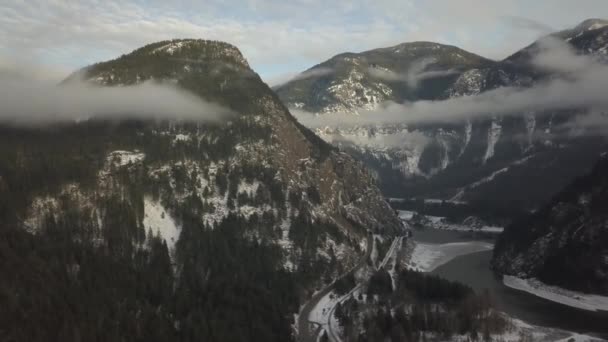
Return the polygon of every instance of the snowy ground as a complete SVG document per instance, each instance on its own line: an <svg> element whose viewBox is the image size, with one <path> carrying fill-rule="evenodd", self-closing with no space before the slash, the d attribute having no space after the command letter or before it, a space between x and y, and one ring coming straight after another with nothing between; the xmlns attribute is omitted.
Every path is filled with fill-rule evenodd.
<svg viewBox="0 0 608 342"><path fill-rule="evenodd" d="M323 326L327 326L329 315L332 309L340 299L340 296L336 295L332 290L320 300L317 304L311 311L309 317L309 321L315 323L319 324Z"/></svg>
<svg viewBox="0 0 608 342"><path fill-rule="evenodd" d="M492 341L513 342L529 341L542 342L600 342L604 340L592 336L554 329L531 325L520 320L512 318L508 320L513 324L511 328L501 334L495 334L491 335ZM457 335L452 337L449 341L454 342L467 342L471 341L471 337L468 335ZM436 335L428 335L432 336Z"/></svg>
<svg viewBox="0 0 608 342"><path fill-rule="evenodd" d="M440 229L460 231L467 231L467 232L471 231L498 234L504 232L504 227L492 226L485 226L478 228L473 228L469 226L456 224L441 224L433 227L433 228Z"/></svg>
<svg viewBox="0 0 608 342"><path fill-rule="evenodd" d="M109 163L113 163L117 166L124 166L141 162L145 158L145 154L137 151L128 151L119 150L111 152L106 159Z"/></svg>
<svg viewBox="0 0 608 342"><path fill-rule="evenodd" d="M178 239L181 231L167 211L160 203L146 197L144 200L144 216L143 223L147 234L150 229L153 234L157 234L166 241L167 246L170 251L173 250L174 246Z"/></svg>
<svg viewBox="0 0 608 342"><path fill-rule="evenodd" d="M438 204L447 203L459 205L464 205L469 203L465 201L446 199L424 198L426 199L421 199L425 202L423 203L432 204ZM389 198L388 199L389 203L400 203L407 202L405 201L416 199L414 198L397 198L391 197Z"/></svg>
<svg viewBox="0 0 608 342"><path fill-rule="evenodd" d="M412 253L409 264L411 269L412 269L424 272L430 272L442 265L459 256L493 249L493 245L487 242L475 241L469 241L467 242L458 242L442 244L435 244L417 243Z"/></svg>
<svg viewBox="0 0 608 342"><path fill-rule="evenodd" d="M445 217L431 216L425 215L426 220L428 220L430 227L436 229L463 231L467 232L472 231L488 233L496 233L494 234L503 233L504 227L492 226L472 227L467 225L450 223L446 222ZM408 221L412 219L417 212L411 211L401 210L397 210L398 216L401 220Z"/></svg>
<svg viewBox="0 0 608 342"><path fill-rule="evenodd" d="M414 211L397 210L398 216L401 220L407 220L405 221L412 219L415 213Z"/></svg>
<svg viewBox="0 0 608 342"><path fill-rule="evenodd" d="M608 296L604 296L581 293L545 284L534 278L528 279L523 279L512 276L505 275L502 282L507 286L511 288L526 292L545 299L580 309L592 311L608 311Z"/></svg>

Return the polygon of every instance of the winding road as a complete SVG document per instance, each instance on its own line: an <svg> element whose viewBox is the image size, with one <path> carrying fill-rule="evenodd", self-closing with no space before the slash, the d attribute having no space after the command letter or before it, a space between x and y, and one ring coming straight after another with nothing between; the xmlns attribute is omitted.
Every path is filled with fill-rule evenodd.
<svg viewBox="0 0 608 342"><path fill-rule="evenodd" d="M367 260L370 256L373 244L373 236L368 233L367 240L367 245L365 254L360 259L358 263L353 268L346 272L336 279L333 282L317 293L304 305L298 317L298 342L316 342L318 336L321 330L321 324L309 322L309 317L311 312L323 297L329 293L332 289L337 280L341 279L352 272L356 272L366 264ZM315 327L311 330L311 325Z"/></svg>
<svg viewBox="0 0 608 342"><path fill-rule="evenodd" d="M367 246L365 255L361 257L357 265L347 272L343 274L322 290L314 295L304 306L298 318L298 342L316 342L321 331L322 327L319 323L309 321L309 317L312 310L317 306L321 299L331 291L336 281L344 277L352 272L356 272L360 269L365 266L372 250L373 242L373 236L368 234L367 241ZM340 342L341 340L336 330L332 325L331 319L337 306L333 305L329 312L327 326L329 340L333 342ZM395 237L383 260L377 268L378 269L383 267L388 263L396 248L403 242L403 237ZM350 298L363 284L359 284L339 299L336 303L342 303ZM314 328L310 329L312 325Z"/></svg>
<svg viewBox="0 0 608 342"><path fill-rule="evenodd" d="M384 258L380 264L375 268L378 270L386 266L388 262L391 258L397 248L402 243L403 237L395 237L389 249L386 253ZM341 342L341 339L339 335L336 331L336 327L332 326L332 319L336 308L335 304L331 309L328 318L327 326L329 340L333 342ZM361 288L363 284L359 283L350 291L339 299L337 303L343 303L349 299L357 290Z"/></svg>

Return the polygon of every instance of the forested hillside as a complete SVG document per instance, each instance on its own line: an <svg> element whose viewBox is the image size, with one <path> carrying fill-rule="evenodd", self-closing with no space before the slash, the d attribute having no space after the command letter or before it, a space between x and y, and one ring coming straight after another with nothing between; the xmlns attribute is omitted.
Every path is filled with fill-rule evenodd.
<svg viewBox="0 0 608 342"><path fill-rule="evenodd" d="M170 84L230 110L234 115L215 122L202 122L196 119L138 119L93 117L75 122L58 122L42 126L0 126L0 270L4 276L0 280L0 341L112 341L123 340L146 341L289 341L294 339L293 316L312 291L354 263L366 248L365 238L369 231L392 236L402 227L363 166L336 151L297 123L272 92L249 67L237 48L221 42L194 40L177 40L152 44L116 59L83 69L64 81L64 86L80 80L104 87L136 86L145 82Z"/></svg>
<svg viewBox="0 0 608 342"><path fill-rule="evenodd" d="M570 184L538 211L521 218L508 227L498 241L494 252L493 265L499 272L524 278L536 278L547 283L588 293L608 294L608 232L607 228L608 216L608 161L605 155L588 175L581 177Z"/></svg>

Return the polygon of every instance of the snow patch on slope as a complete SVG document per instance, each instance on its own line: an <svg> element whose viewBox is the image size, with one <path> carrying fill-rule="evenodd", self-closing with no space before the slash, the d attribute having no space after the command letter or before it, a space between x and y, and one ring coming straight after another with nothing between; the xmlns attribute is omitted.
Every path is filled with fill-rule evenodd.
<svg viewBox="0 0 608 342"><path fill-rule="evenodd" d="M472 136L472 123L469 121L466 122L465 128L464 143L461 150L459 154L459 157L463 155L471 140Z"/></svg>
<svg viewBox="0 0 608 342"><path fill-rule="evenodd" d="M491 124L491 126L488 132L488 137L487 148L483 160L485 164L489 158L494 157L495 148L496 144L500 138L502 130L502 127L498 121L494 119Z"/></svg>
<svg viewBox="0 0 608 342"><path fill-rule="evenodd" d="M154 235L155 234L164 239L169 250L173 250L176 242L178 241L181 230L165 208L159 202L155 201L148 197L144 197L144 213L143 224L147 233L150 229Z"/></svg>
<svg viewBox="0 0 608 342"><path fill-rule="evenodd" d="M488 176L481 179L469 185L464 187L453 197L448 201L453 202L460 202L463 198L467 190L471 190L483 184L491 182L499 175L507 172L513 166L517 166L522 164L528 161L534 155L531 155L516 161L509 166L505 167L493 172Z"/></svg>
<svg viewBox="0 0 608 342"><path fill-rule="evenodd" d="M565 289L555 286L545 284L538 280L533 278L527 279L522 279L514 276L504 275L503 282L506 286L535 295L542 298L565 305L589 311L608 311L608 296L595 295L583 293Z"/></svg>
<svg viewBox="0 0 608 342"><path fill-rule="evenodd" d="M145 154L138 151L129 151L117 150L108 154L107 161L109 164L120 167L141 162L145 158Z"/></svg>
<svg viewBox="0 0 608 342"><path fill-rule="evenodd" d="M154 49L152 53L155 54L163 52L172 55L176 52L180 50L188 42L181 41L177 41L179 42L171 42L155 49Z"/></svg>
<svg viewBox="0 0 608 342"><path fill-rule="evenodd" d="M454 84L451 89L448 90L448 96L452 98L455 97L467 96L476 95L482 92L482 91L485 86L485 78L487 71L485 70L473 69L468 71L467 71L460 75Z"/></svg>
<svg viewBox="0 0 608 342"><path fill-rule="evenodd" d="M238 186L237 194L238 193L245 193L249 196L251 196L255 195L255 194L258 189L260 185L260 181L255 181L251 183L247 183L245 180L241 180Z"/></svg>

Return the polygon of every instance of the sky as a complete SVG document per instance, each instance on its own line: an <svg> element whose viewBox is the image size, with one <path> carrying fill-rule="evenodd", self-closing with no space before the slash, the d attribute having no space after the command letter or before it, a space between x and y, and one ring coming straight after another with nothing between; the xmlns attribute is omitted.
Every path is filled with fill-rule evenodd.
<svg viewBox="0 0 608 342"><path fill-rule="evenodd" d="M574 26L587 18L608 18L608 0L375 0L336 1L318 0L218 0L134 1L90 0L77 1L43 0L3 0L0 4L0 67L19 66L34 69L44 78L59 80L78 68L97 62L114 58L152 42L176 38L200 38L226 41L239 47L254 69L269 83L276 83L342 52L355 52L412 41L425 40L454 45L489 58L501 59L549 32Z"/></svg>

